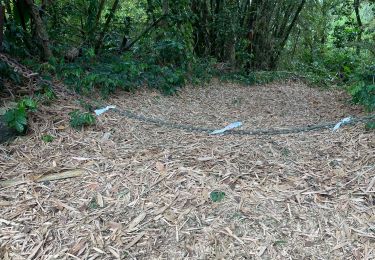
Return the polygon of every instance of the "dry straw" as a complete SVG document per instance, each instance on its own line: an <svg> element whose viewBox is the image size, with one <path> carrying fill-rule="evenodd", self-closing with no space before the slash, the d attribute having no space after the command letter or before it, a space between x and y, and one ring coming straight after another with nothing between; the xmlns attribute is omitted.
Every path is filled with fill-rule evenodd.
<svg viewBox="0 0 375 260"><path fill-rule="evenodd" d="M375 259L375 143L374 132L365 132L363 125L345 127L336 133L326 130L319 132L264 137L248 136L210 136L159 127L124 118L113 112L106 113L98 118L97 126L78 131L70 129L68 113L78 105L66 99L49 107L44 107L31 118L31 134L0 148L0 177L2 181L19 179L24 182L0 188L0 259L275 259ZM203 88L186 88L176 97L166 97L146 89L133 94L122 93L107 101L109 105L126 108L141 114L174 122L219 127L235 121L242 121L245 129L291 126L338 120L349 115L362 116L360 108L348 107L346 95L339 91L327 91L310 88L295 81L250 87L214 82L210 86ZM224 200L215 203L209 199L212 191L225 192ZM52 143L44 143L40 138L48 133L56 138ZM61 179L56 176L78 170L80 174Z"/></svg>

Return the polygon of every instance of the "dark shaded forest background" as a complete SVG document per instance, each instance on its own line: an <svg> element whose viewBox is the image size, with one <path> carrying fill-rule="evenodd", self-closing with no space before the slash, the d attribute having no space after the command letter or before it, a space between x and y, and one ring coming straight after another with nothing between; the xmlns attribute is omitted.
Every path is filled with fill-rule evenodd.
<svg viewBox="0 0 375 260"><path fill-rule="evenodd" d="M144 85L159 89L166 94L172 94L187 84L201 84L214 77L251 84L292 77L298 77L313 85L323 87L341 86L349 91L355 103L360 103L369 111L375 110L375 33L375 0L174 0L75 0L71 1L33 0L3 0L1 16L2 45L1 50L47 78L57 77L69 87L82 94L97 90L106 97L118 89L131 90ZM20 82L20 77L0 61L1 80L0 89L4 87L4 81Z"/></svg>

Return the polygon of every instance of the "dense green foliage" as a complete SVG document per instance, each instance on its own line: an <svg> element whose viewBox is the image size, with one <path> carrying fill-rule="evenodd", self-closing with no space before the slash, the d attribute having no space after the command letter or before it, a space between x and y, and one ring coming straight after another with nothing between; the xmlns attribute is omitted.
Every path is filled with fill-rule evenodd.
<svg viewBox="0 0 375 260"><path fill-rule="evenodd" d="M349 90L353 97L353 102L359 104L364 105L367 110L371 112L375 110L375 82L374 78L375 72L375 66L371 67L368 67L359 72L356 73L354 79L352 80L354 83Z"/></svg>
<svg viewBox="0 0 375 260"><path fill-rule="evenodd" d="M68 114L71 116L70 123L71 127L78 129L81 129L86 126L94 125L96 121L95 116L90 113L86 112L82 112L78 110L76 110Z"/></svg>
<svg viewBox="0 0 375 260"><path fill-rule="evenodd" d="M43 1L39 0L5 0L4 39L1 50L19 59L45 76L57 76L73 89L83 94L98 90L105 96L119 90L131 91L141 86L156 88L167 94L172 94L188 82L199 84L215 76L228 80L252 84L293 77L299 77L314 85L329 87L335 85L346 87L353 96L353 102L364 105L368 111L374 111L375 21L374 16L375 0L321 0L317 1L297 0L240 0L236 1L228 0L132 0L128 1L108 0ZM19 81L19 77L0 64L0 71L14 81Z"/></svg>
<svg viewBox="0 0 375 260"><path fill-rule="evenodd" d="M23 133L26 131L27 125L27 112L35 110L37 107L37 103L33 100L29 98L26 98L18 102L16 107L9 110L5 113L4 118L9 127L16 129L19 133Z"/></svg>

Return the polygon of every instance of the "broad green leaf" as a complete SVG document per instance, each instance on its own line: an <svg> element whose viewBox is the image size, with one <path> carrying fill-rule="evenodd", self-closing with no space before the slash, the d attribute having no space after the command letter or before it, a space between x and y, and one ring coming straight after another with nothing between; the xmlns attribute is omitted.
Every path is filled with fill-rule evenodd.
<svg viewBox="0 0 375 260"><path fill-rule="evenodd" d="M20 124L25 125L27 125L27 121L26 114L21 113L17 113L16 118L15 116L15 121Z"/></svg>
<svg viewBox="0 0 375 260"><path fill-rule="evenodd" d="M31 98L27 98L23 100L22 101L25 107L31 109L35 109L37 107L37 103L32 99Z"/></svg>
<svg viewBox="0 0 375 260"><path fill-rule="evenodd" d="M17 131L21 133L24 132L25 128L25 125L22 124L16 121L15 123L15 127Z"/></svg>
<svg viewBox="0 0 375 260"><path fill-rule="evenodd" d="M15 116L15 111L14 109L10 109L12 110L8 110L4 115L4 118L7 123L9 124L10 122L14 120Z"/></svg>

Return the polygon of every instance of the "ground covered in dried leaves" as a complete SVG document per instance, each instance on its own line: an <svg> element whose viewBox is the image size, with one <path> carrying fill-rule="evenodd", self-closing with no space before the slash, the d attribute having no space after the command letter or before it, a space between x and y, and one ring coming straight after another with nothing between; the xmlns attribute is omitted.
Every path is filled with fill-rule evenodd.
<svg viewBox="0 0 375 260"><path fill-rule="evenodd" d="M346 127L333 134L330 130L277 136L212 136L161 127L125 118L113 112L109 112L99 117L96 126L79 131L69 128L68 112L79 106L71 102L62 101L43 108L32 117L31 134L0 147L0 181L22 178L23 182L0 188L0 259L286 259L375 259L375 143L374 132L365 132L363 125ZM214 82L209 86L202 88L187 87L176 97L164 97L160 93L146 90L135 93L120 93L106 102L147 116L197 126L222 127L229 123L241 120L244 124L243 129L300 126L329 121L338 121L347 116L363 114L360 109L349 105L347 96L340 91L310 88L300 83L286 82L252 87ZM73 170L83 174L63 180L37 182L38 178ZM225 198L219 202L214 202L209 198L212 191L225 192ZM50 143L43 142L41 137L46 134L54 136L55 140Z"/></svg>

